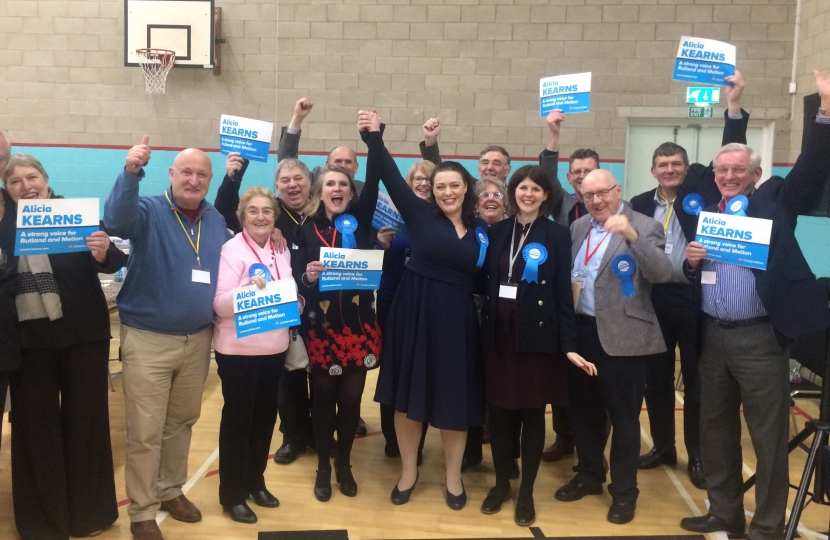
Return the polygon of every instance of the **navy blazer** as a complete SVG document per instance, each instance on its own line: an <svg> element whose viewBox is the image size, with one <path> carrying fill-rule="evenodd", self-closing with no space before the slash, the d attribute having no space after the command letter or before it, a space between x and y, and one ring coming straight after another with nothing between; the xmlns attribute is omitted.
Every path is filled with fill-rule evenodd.
<svg viewBox="0 0 830 540"><path fill-rule="evenodd" d="M826 294L817 281L801 251L795 236L798 215L807 212L818 198L830 171L830 125L813 123L804 132L805 141L804 150L785 179L779 176L771 177L749 196L748 217L769 219L773 221L767 270L752 270L755 277L757 292L779 338L782 343L805 334L822 331L830 327L830 313L827 306ZM700 265L693 271L684 263L684 270L688 278L694 280L698 293L700 290ZM718 212L716 204L706 208L706 211Z"/></svg>
<svg viewBox="0 0 830 540"><path fill-rule="evenodd" d="M538 282L519 281L517 297L518 305L517 340L519 352L559 355L576 351L576 319L570 277L571 265L570 234L567 228L544 217L539 217L533 224L525 244L540 243L548 250L547 260L538 267ZM485 346L492 347L495 341L500 280L498 266L503 250L510 244L515 216L492 225L488 232L490 243L483 268L486 276L486 300L482 312L482 341Z"/></svg>

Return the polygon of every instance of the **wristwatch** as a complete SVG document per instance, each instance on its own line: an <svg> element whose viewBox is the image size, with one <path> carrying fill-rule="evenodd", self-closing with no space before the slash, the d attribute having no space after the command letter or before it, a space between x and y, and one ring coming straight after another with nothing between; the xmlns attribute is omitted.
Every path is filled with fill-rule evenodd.
<svg viewBox="0 0 830 540"><path fill-rule="evenodd" d="M825 109L820 107L818 109L818 114L819 116L830 117L830 113Z"/></svg>

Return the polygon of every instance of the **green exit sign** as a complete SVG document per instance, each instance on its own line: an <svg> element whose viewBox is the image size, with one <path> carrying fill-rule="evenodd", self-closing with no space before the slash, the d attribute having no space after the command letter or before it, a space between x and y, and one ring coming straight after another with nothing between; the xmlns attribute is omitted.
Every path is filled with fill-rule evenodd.
<svg viewBox="0 0 830 540"><path fill-rule="evenodd" d="M687 92L686 97L687 103L694 104L718 103L720 96L720 89L716 87L687 87Z"/></svg>
<svg viewBox="0 0 830 540"><path fill-rule="evenodd" d="M689 107L688 118L713 118L713 107L701 107L694 106Z"/></svg>

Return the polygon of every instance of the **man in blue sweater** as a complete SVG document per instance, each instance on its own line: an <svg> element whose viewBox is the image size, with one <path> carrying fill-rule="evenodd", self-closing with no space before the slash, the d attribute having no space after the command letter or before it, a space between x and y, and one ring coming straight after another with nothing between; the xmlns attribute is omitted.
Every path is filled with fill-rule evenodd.
<svg viewBox="0 0 830 540"><path fill-rule="evenodd" d="M197 149L187 149L179 153L169 171L171 186L164 194L139 197L139 183L145 175L143 168L150 158L149 137L145 135L141 144L133 147L105 205L104 222L109 233L131 240L127 277L117 300L121 321L121 347L127 430L126 488L130 503L131 532L136 540L163 540L155 519L159 508L184 523L201 520L201 512L183 495L182 488L187 479L187 463L192 427L200 416L202 389L207 375L213 330L213 306L221 248L231 235L222 216L205 199L212 176L211 162L205 153Z"/></svg>

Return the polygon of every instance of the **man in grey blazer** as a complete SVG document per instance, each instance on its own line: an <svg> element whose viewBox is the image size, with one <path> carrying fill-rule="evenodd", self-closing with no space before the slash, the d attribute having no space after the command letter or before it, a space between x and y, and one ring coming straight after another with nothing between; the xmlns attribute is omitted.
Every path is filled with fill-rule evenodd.
<svg viewBox="0 0 830 540"><path fill-rule="evenodd" d="M569 369L569 403L579 461L576 476L556 492L556 499L564 501L576 501L589 494L601 494L605 476L602 464L606 432L606 420L609 415L613 426L610 468L612 482L608 489L614 500L606 518L613 523L627 523L633 519L638 495L637 474L640 445L639 415L644 391L648 356L665 352L666 348L651 301L651 284L668 281L673 268L664 251L664 236L657 221L634 211L621 200L621 187L610 172L598 169L588 174L582 183L582 192L589 215L581 217L571 225L573 265L572 270L578 322L578 353L596 366L597 375L592 377L578 368Z"/></svg>

